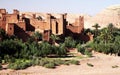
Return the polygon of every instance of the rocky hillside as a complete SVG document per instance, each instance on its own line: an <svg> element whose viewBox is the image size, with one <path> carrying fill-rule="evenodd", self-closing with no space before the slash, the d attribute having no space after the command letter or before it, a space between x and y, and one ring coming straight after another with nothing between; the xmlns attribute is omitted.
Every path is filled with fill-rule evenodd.
<svg viewBox="0 0 120 75"><path fill-rule="evenodd" d="M97 23L102 27L100 28L107 27L109 23L113 23L116 27L120 28L120 5L114 5L109 7L108 7L103 10L94 16L90 16L86 14L72 14L68 13L67 18L67 20L71 23L73 23L77 17L78 18L80 16L84 16L85 21L84 22L84 27L87 28L91 28L92 30L92 26ZM31 18L32 16L32 14L36 14L36 16L40 16L44 19L46 19L46 13L42 13L28 12L22 12L26 14L26 18L27 17ZM51 13L52 15L58 18L60 17L60 14L56 13Z"/></svg>
<svg viewBox="0 0 120 75"><path fill-rule="evenodd" d="M85 26L89 26L92 27L92 25L95 25L93 24L98 23L101 27L102 28L108 26L109 23L113 23L115 27L116 27L120 28L120 5L115 5L108 7L103 10L96 15L94 16L90 19L86 21L86 22L89 24Z"/></svg>

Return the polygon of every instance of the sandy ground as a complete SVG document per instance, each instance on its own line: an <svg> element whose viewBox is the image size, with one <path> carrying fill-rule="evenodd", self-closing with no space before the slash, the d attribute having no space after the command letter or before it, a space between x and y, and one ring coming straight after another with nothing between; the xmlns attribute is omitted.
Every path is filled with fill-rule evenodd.
<svg viewBox="0 0 120 75"><path fill-rule="evenodd" d="M80 59L80 65L71 65L67 66L65 65L57 66L57 68L53 69L49 69L39 66L30 67L24 70L19 70L17 71L8 69L4 70L2 70L0 71L0 75L8 75L4 73L8 73L10 75L120 75L120 62L120 57L116 56L112 56L98 53L97 53L93 55L95 56L91 58ZM94 65L94 67L91 67L86 64L89 63L90 63ZM119 66L118 68L112 68L112 66L113 66L115 65Z"/></svg>

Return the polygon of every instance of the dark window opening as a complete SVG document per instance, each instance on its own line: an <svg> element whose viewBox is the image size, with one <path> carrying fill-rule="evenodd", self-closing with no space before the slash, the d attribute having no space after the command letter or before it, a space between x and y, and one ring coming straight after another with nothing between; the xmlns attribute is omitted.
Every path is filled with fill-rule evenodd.
<svg viewBox="0 0 120 75"><path fill-rule="evenodd" d="M56 34L58 34L58 23L56 23Z"/></svg>
<svg viewBox="0 0 120 75"><path fill-rule="evenodd" d="M12 30L12 28L9 29Z"/></svg>

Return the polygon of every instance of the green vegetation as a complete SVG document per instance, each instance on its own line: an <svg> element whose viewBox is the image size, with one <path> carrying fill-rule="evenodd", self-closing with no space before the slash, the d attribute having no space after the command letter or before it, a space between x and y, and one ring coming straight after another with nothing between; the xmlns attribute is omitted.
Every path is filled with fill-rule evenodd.
<svg viewBox="0 0 120 75"><path fill-rule="evenodd" d="M100 28L99 24L97 23L93 26L91 26L95 28L94 33L94 37L97 37L99 33L98 28Z"/></svg>
<svg viewBox="0 0 120 75"><path fill-rule="evenodd" d="M64 42L65 46L65 47L70 48L75 48L77 43L72 37L66 37Z"/></svg>
<svg viewBox="0 0 120 75"><path fill-rule="evenodd" d="M92 57L92 53L87 46L88 45L81 45L79 44L75 47L77 47L78 51L79 52L84 55L87 55L88 57Z"/></svg>
<svg viewBox="0 0 120 75"><path fill-rule="evenodd" d="M71 63L69 64L79 65L79 61L73 60L68 61Z"/></svg>
<svg viewBox="0 0 120 75"><path fill-rule="evenodd" d="M120 54L120 46L119 48L120 44L120 40L119 42L120 38L120 35L119 37L120 33L120 29L113 27L115 26L111 23L108 25L109 26L98 31L101 33L96 37L95 37L93 41L92 41L88 44L85 46L92 48L92 50L96 50L95 51L107 54L114 54L119 56Z"/></svg>
<svg viewBox="0 0 120 75"><path fill-rule="evenodd" d="M16 61L12 63L11 63L8 65L8 68L10 68L10 69L19 70L19 69L26 69L27 67L29 67L29 66L35 66L36 65L42 66L47 68L54 68L57 66L64 64L64 65L68 65L68 64L75 64L75 65L79 65L79 61L76 60L67 60L67 62L66 62L66 60L61 60L61 59L52 59L52 58L35 58L31 60L26 60L26 59L16 59ZM66 64L67 63L67 64Z"/></svg>
<svg viewBox="0 0 120 75"><path fill-rule="evenodd" d="M90 63L87 63L88 66L93 67L94 67L94 65Z"/></svg>
<svg viewBox="0 0 120 75"><path fill-rule="evenodd" d="M118 68L120 66L115 65L113 66L111 67L113 68Z"/></svg>
<svg viewBox="0 0 120 75"><path fill-rule="evenodd" d="M27 67L32 66L32 65L31 61L28 60L18 59L13 63L10 63L8 66L8 68L16 70L22 69L26 69Z"/></svg>
<svg viewBox="0 0 120 75"><path fill-rule="evenodd" d="M2 70L2 65L0 63L0 70Z"/></svg>
<svg viewBox="0 0 120 75"><path fill-rule="evenodd" d="M92 52L93 50L99 52L107 54L114 54L120 56L120 36L120 29L114 27L114 26L111 22L108 26L108 27L102 29L98 29L101 27L97 24L96 24L92 27L96 28L94 30L86 29L84 33L85 34L90 33L88 32L93 33L94 37L93 41L86 42L82 41L79 39L76 40L71 37L64 37L66 38L61 40L63 41L59 41L61 38L55 35L51 35L51 38L52 42L48 42L40 40L42 39L42 37L41 33L37 32L36 32L25 42L24 42L20 39L19 39L15 36L8 36L3 29L0 29L0 64L9 64L9 68L17 70L20 69L24 69L30 66L40 65L41 66L49 68L54 68L62 64L67 65L74 64L78 65L79 63L78 61L74 60L70 60L52 59L55 58L59 58L69 56L68 50L70 49L77 48L78 52L79 52L84 55L87 55L88 57L92 57ZM87 63L87 65L93 67L94 65ZM59 42L57 46L55 44L58 40ZM117 66L112 66L113 68ZM42 41L39 43L38 42L38 41Z"/></svg>

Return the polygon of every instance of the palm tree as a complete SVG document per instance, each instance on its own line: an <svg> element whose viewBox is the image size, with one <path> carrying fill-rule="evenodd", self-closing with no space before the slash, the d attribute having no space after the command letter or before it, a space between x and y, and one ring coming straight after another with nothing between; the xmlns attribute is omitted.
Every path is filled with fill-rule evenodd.
<svg viewBox="0 0 120 75"><path fill-rule="evenodd" d="M108 28L104 28L101 33L100 38L102 39L105 44L105 46L108 42L109 41L112 39L112 36L109 32Z"/></svg>
<svg viewBox="0 0 120 75"><path fill-rule="evenodd" d="M91 27L94 27L95 29L95 33L94 34L96 38L98 35L98 28L100 28L99 24L97 22L96 24Z"/></svg>
<svg viewBox="0 0 120 75"><path fill-rule="evenodd" d="M108 29L111 34L112 34L114 29L114 26L111 22L108 26Z"/></svg>

